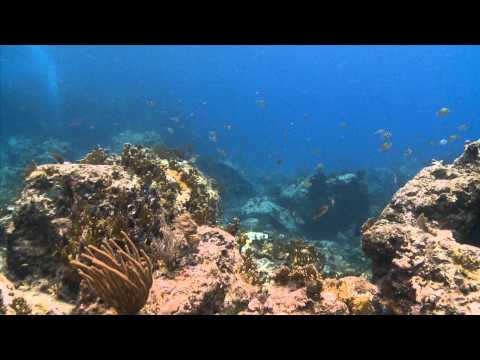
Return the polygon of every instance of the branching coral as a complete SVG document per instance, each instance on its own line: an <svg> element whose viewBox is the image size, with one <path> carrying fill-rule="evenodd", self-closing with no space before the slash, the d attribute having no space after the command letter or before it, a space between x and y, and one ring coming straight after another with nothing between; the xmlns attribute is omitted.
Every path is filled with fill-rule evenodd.
<svg viewBox="0 0 480 360"><path fill-rule="evenodd" d="M115 308L119 314L135 314L143 307L146 302L153 281L152 274L152 263L146 253L142 250L139 251L127 234L122 231L121 233L125 241L125 249L123 249L113 240L104 241L100 248L90 245L85 249L86 253L79 256L82 258L89 261L92 265L86 265L76 260L71 261L72 265L77 268L82 279L84 279L89 289L93 292L105 302Z"/></svg>

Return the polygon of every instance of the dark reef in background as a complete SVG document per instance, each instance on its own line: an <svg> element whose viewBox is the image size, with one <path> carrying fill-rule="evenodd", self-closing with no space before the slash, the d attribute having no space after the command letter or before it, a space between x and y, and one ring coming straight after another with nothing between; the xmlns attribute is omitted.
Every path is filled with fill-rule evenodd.
<svg viewBox="0 0 480 360"><path fill-rule="evenodd" d="M368 218L369 212L369 201L368 190L363 173L360 172L355 174L351 173L343 174L335 177L327 178L321 173L315 174L311 181L312 185L309 190L307 200L307 208L311 215L306 217L304 229L307 235L312 236L328 237L334 235L338 232L344 232L350 230L353 226L355 234L358 231L362 223ZM327 212L322 216L318 218L316 213L321 206L328 206Z"/></svg>
<svg viewBox="0 0 480 360"><path fill-rule="evenodd" d="M300 227L301 231L308 237L312 239L333 238L339 232L352 232L357 233L361 224L368 218L370 204L367 184L363 172L327 176L321 167L310 176L283 187L278 186L272 192L274 201L286 208L297 217L303 218L303 223Z"/></svg>
<svg viewBox="0 0 480 360"><path fill-rule="evenodd" d="M206 158L202 158L197 161L198 168L208 176L214 179L219 189L221 198L220 206L222 210L236 208L242 205L250 198L254 196L256 192L254 187L241 171L237 169L227 162Z"/></svg>

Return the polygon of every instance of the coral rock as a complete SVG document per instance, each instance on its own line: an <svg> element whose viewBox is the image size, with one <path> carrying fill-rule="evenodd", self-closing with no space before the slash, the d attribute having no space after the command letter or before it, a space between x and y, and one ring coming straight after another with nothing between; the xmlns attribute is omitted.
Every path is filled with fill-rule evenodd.
<svg viewBox="0 0 480 360"><path fill-rule="evenodd" d="M480 141L467 143L464 154L449 166L437 161L422 170L398 192L377 219L367 221L362 228L363 238L363 249L373 262L373 275L390 310L395 313L408 314L478 314L480 298L480 244L479 240L480 220L480 160L479 152Z"/></svg>
<svg viewBox="0 0 480 360"><path fill-rule="evenodd" d="M198 224L215 223L218 200L218 193L213 188L209 179L187 162L161 159L151 150L126 144L122 156L106 156L102 150L97 148L86 159L84 164L50 164L38 166L26 179L25 187L16 203L15 210L5 227L7 247L7 262L9 270L20 279L28 276L57 278L61 284L61 292L78 294L79 278L74 271L69 271L69 259L79 254L86 245L96 245L109 238L118 238L122 229L142 248L149 252L148 245L161 237L160 226L165 217L171 222L176 216L188 211ZM188 234L193 231L191 222L183 218L183 223L178 225L186 235L186 242L199 242ZM108 164L99 164L103 160Z"/></svg>
<svg viewBox="0 0 480 360"><path fill-rule="evenodd" d="M196 250L189 259L189 263L174 273L167 276L160 276L154 280L150 296L144 309L144 313L155 314L194 314L237 313L246 308L256 289L244 281L240 273L240 269L242 261L235 239L232 235L220 229L202 226L197 229L197 235L202 239L198 244Z"/></svg>

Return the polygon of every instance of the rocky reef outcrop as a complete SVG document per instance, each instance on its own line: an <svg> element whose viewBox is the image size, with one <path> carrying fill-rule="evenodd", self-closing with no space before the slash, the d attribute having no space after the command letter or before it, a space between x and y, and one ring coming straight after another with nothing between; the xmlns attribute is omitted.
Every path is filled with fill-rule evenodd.
<svg viewBox="0 0 480 360"><path fill-rule="evenodd" d="M347 173L328 177L320 170L315 173L307 182L308 188L307 201L303 208L307 213L303 216L305 219L304 231L313 238L326 238L331 237L339 232L344 232L353 228L355 232L368 217L369 203L369 199L366 181L362 172L356 173ZM322 215L323 209L325 209L324 215Z"/></svg>
<svg viewBox="0 0 480 360"><path fill-rule="evenodd" d="M277 314L373 314L381 311L377 288L362 277L348 277L340 279L324 279L313 264L308 265L300 264L299 260L312 259L301 255L294 250L306 248L293 246L289 248L290 252L283 255L290 258L287 262L290 266L279 266L268 280L258 278L258 269L251 259L242 249L246 244L242 241L242 235L236 238L223 230L206 226L199 226L196 233L203 239L198 243L197 249L188 256L184 266L172 273L158 274L154 280L150 296L143 310L146 314L233 314L254 315Z"/></svg>
<svg viewBox="0 0 480 360"><path fill-rule="evenodd" d="M313 174L301 179L296 179L283 187L278 185L269 191L269 200L276 205L271 210L282 209L283 227L293 233L301 233L311 239L319 240L324 239L333 239L340 232L348 232L359 233L360 226L369 217L369 197L367 184L364 172L352 173L346 173L327 176L324 172L322 167L318 167ZM274 217L279 218L274 213Z"/></svg>
<svg viewBox="0 0 480 360"><path fill-rule="evenodd" d="M480 141L467 143L463 154L449 166L437 161L422 170L402 188L398 191L390 202L377 218L368 220L362 227L364 252L372 259L374 279L377 283L390 311L400 314L480 314Z"/></svg>
<svg viewBox="0 0 480 360"><path fill-rule="evenodd" d="M299 233L299 225L303 223L302 219L295 216L292 212L276 203L270 198L266 196L252 197L238 210L238 214L244 226L253 230L257 230L274 231L286 233Z"/></svg>
<svg viewBox="0 0 480 360"><path fill-rule="evenodd" d="M77 293L79 281L76 271L70 266L69 261L80 253L87 245L97 245L107 238L118 238L122 230L141 248L151 252L151 245L163 239L162 227L172 224L177 215L187 211L198 224L215 224L217 215L218 193L213 187L210 180L188 162L175 159L162 159L150 149L126 144L121 155L109 155L105 150L97 148L77 164L67 163L36 166L25 180L25 186L5 227L8 271L18 279L26 279L31 282L38 278L49 278L68 298L70 293Z"/></svg>

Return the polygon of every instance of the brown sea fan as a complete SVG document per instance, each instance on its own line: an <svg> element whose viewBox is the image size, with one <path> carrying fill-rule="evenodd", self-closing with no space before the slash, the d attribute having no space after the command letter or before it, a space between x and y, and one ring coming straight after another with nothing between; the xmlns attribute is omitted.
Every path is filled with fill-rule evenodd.
<svg viewBox="0 0 480 360"><path fill-rule="evenodd" d="M100 248L90 245L85 249L85 253L79 256L91 263L87 265L77 260L71 261L71 264L78 269L80 277L85 281L89 289L93 292L107 304L114 307L119 314L136 314L146 303L153 280L152 273L152 263L146 253L142 250L139 251L135 245L125 232L121 232L125 241L125 245L124 249L113 240L104 241Z"/></svg>

